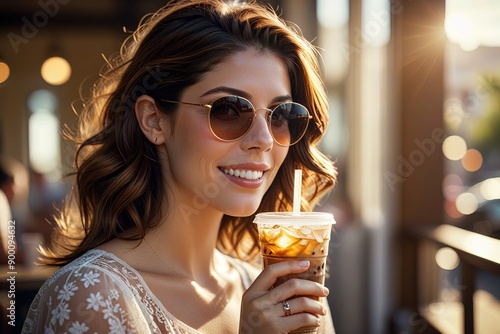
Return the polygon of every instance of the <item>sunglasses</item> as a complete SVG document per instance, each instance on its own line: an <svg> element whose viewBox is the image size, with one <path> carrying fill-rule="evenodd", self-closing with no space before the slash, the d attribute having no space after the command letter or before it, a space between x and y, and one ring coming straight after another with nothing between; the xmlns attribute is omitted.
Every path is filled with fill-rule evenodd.
<svg viewBox="0 0 500 334"><path fill-rule="evenodd" d="M223 141L234 141L239 139L246 135L253 125L256 115L256 110L268 110L267 119L273 139L281 146L290 146L295 144L305 135L309 121L312 117L304 106L298 103L292 102L287 102L279 104L271 109L267 108L255 109L249 100L242 97L232 95L219 98L214 101L210 104L203 104L175 101L160 99L164 102L204 107L209 109L208 115L209 127L214 136Z"/></svg>

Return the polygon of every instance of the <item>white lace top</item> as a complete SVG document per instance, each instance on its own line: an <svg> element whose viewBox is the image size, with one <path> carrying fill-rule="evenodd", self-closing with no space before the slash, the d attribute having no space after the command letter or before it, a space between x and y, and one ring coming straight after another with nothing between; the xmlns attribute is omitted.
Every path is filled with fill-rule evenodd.
<svg viewBox="0 0 500 334"><path fill-rule="evenodd" d="M21 333L43 333L47 334L58 333L78 334L83 333L95 333L96 329L108 328L107 333L160 333L191 334L200 333L177 319L167 311L151 291L139 273L126 263L113 254L103 250L91 250L81 257L60 269L44 283L32 303ZM251 277L249 264L239 260L228 257L230 262L239 273L245 288L249 287L255 277Z"/></svg>
<svg viewBox="0 0 500 334"><path fill-rule="evenodd" d="M58 270L41 288L33 301L23 327L23 333L93 333L90 328L109 328L108 333L200 333L176 319L165 309L150 290L140 274L134 269L113 254L102 250L91 250L83 256ZM253 280L244 262L230 258L232 264L239 272L245 288L248 288Z"/></svg>

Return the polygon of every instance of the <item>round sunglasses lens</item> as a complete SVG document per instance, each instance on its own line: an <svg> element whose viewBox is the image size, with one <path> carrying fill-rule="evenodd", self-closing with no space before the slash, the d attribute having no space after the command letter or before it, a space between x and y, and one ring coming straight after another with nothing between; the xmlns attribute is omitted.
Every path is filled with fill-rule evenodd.
<svg viewBox="0 0 500 334"><path fill-rule="evenodd" d="M302 137L306 131L309 120L309 114L306 108L299 104L290 102L288 103L283 103L275 108L271 116L271 128L273 136L278 143L284 146L289 146L298 142Z"/></svg>
<svg viewBox="0 0 500 334"><path fill-rule="evenodd" d="M210 126L214 135L223 140L234 140L239 138L247 132L251 126L254 114L252 105L246 100L242 98L234 96L228 96L220 98L213 102L210 112Z"/></svg>

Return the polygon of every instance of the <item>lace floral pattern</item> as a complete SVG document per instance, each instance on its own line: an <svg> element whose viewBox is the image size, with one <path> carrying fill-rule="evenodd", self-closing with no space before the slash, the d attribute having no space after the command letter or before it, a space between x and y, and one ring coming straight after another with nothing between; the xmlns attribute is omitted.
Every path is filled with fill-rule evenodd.
<svg viewBox="0 0 500 334"><path fill-rule="evenodd" d="M92 250L80 258L57 271L42 287L33 301L23 327L23 333L69 333L73 334L96 333L168 333L183 334L200 333L180 322L162 308L141 277L135 270L110 253L100 250Z"/></svg>

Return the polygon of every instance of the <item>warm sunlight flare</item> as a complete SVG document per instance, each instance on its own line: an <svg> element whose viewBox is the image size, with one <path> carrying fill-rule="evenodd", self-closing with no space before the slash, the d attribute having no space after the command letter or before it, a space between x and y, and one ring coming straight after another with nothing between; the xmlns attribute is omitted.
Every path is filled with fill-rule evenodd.
<svg viewBox="0 0 500 334"><path fill-rule="evenodd" d="M500 29L500 20L498 20L498 15L500 8L500 2L496 0L482 0L478 3L473 1L465 0L446 0L445 32L448 38L451 42L459 45L465 51L472 51L481 46L493 47L500 46L500 36L498 32Z"/></svg>

